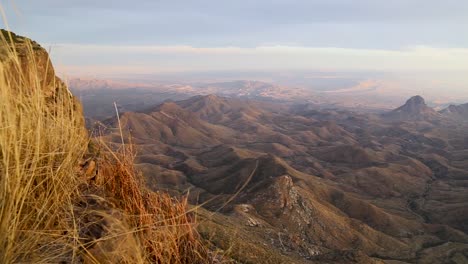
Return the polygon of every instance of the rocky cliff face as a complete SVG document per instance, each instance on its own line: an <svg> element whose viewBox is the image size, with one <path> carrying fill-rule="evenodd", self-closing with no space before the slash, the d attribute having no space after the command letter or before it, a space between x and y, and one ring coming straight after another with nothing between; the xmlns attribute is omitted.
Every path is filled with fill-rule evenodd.
<svg viewBox="0 0 468 264"><path fill-rule="evenodd" d="M3 64L5 74L7 74L9 82L16 84L11 86L14 87L15 85L30 86L32 90L36 87L43 90L44 94L47 96L47 100L51 102L56 102L62 96L69 96L74 98L74 108L79 116L84 116L80 102L76 99L73 96L64 82L56 76L55 71L47 51L36 42L28 38L16 34L12 32L0 29L0 60ZM83 120L83 132L85 131L84 124L84 117Z"/></svg>

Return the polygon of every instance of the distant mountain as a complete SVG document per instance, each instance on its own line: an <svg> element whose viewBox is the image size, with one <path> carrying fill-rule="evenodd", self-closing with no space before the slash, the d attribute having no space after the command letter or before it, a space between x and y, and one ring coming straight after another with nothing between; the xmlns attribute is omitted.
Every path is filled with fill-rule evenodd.
<svg viewBox="0 0 468 264"><path fill-rule="evenodd" d="M108 80L89 78L71 78L67 80L67 83L72 90L77 91L94 90L105 89L109 90L110 89L118 89L139 88L149 88L153 87L153 86L139 82L123 81Z"/></svg>
<svg viewBox="0 0 468 264"><path fill-rule="evenodd" d="M445 109L439 112L444 116L456 119L457 120L459 120L468 121L468 102L467 104L457 105L451 105Z"/></svg>
<svg viewBox="0 0 468 264"><path fill-rule="evenodd" d="M400 107L390 112L383 115L385 118L394 121L424 121L431 120L442 116L436 111L428 106L427 105L423 97L419 96L414 96L408 99L406 103Z"/></svg>
<svg viewBox="0 0 468 264"><path fill-rule="evenodd" d="M315 97L309 92L299 89L275 85L264 82L254 81L238 81L211 83L177 84L139 83L110 81L90 79L82 79L76 78L69 81L70 86L73 93L80 98L84 106L86 117L99 120L107 118L115 114L114 102L116 102L120 112L135 111L142 111L156 104L169 100L180 100L195 96L201 96L214 95L222 97L253 99L266 103L278 101L287 102L293 102L297 101L306 102L311 102ZM322 104L326 104L327 100L321 100ZM209 108L213 108L214 104L210 104ZM202 101L198 104L204 104Z"/></svg>
<svg viewBox="0 0 468 264"><path fill-rule="evenodd" d="M253 105L248 103L248 101L233 98L229 98L221 97L214 95L209 95L205 96L199 96L193 97L187 100L178 102L178 104L186 109L191 112L197 114L200 118L212 121L220 121L234 114L236 115L240 113L246 115L257 116L260 114L260 110Z"/></svg>

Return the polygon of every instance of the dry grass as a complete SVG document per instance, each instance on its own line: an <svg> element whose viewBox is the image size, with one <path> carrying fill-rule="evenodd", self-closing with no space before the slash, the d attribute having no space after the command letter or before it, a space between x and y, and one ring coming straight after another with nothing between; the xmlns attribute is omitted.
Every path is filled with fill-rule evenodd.
<svg viewBox="0 0 468 264"><path fill-rule="evenodd" d="M72 203L78 192L78 179L75 173L76 165L86 149L87 138L83 126L82 116L74 99L58 79L50 77L50 63L46 57L38 57L35 52L36 46L27 41L20 44L10 45L10 38L3 33L0 42L2 59L0 65L0 263L46 263L57 262L64 259L73 259L77 248L77 231L71 227L73 216Z"/></svg>
<svg viewBox="0 0 468 264"><path fill-rule="evenodd" d="M117 207L123 209L131 226L135 231L136 238L140 241L145 249L145 258L147 262L158 263L210 263L207 250L201 242L198 234L195 229L195 214L189 211L187 199L178 200L164 193L153 193L143 186L141 174L135 170L133 160L134 156L131 147L127 146L119 151L103 156L99 164L99 173L96 179L97 186L103 186L108 196L116 203Z"/></svg>

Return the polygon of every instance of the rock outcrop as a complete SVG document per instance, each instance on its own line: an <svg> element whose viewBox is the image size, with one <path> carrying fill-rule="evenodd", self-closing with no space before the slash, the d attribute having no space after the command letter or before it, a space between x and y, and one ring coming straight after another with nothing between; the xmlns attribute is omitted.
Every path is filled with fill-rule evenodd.
<svg viewBox="0 0 468 264"><path fill-rule="evenodd" d="M393 121L419 121L432 120L440 117L440 114L433 109L428 107L423 97L419 96L413 96L402 106L388 113L384 114L384 118Z"/></svg>
<svg viewBox="0 0 468 264"><path fill-rule="evenodd" d="M81 116L83 127L82 133L85 133L84 119L81 104L72 94L65 83L57 76L47 51L36 42L28 38L16 34L1 28L0 33L0 60L3 65L4 74L7 74L9 82L13 83L12 88L18 85L29 86L33 89L35 88L42 89L42 93L45 95L48 102L55 103L61 99L58 99L64 96L73 98L74 103L73 107L77 116Z"/></svg>

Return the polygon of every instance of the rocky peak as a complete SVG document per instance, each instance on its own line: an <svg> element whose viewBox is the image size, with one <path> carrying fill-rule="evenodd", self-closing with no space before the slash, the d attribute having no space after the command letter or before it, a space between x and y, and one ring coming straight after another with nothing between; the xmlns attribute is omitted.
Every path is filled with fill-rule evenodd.
<svg viewBox="0 0 468 264"><path fill-rule="evenodd" d="M36 42L27 38L5 30L1 28L0 33L0 60L7 66L7 70L11 72L11 76L22 80L22 82L41 83L41 87L48 97L53 97L58 93L67 92L65 93L71 94L66 86L56 75L47 51Z"/></svg>
<svg viewBox="0 0 468 264"><path fill-rule="evenodd" d="M424 98L418 95L412 97L406 101L406 103L400 107L384 115L388 119L396 121L415 120L423 120L435 118L439 115L435 110L427 106Z"/></svg>
<svg viewBox="0 0 468 264"><path fill-rule="evenodd" d="M423 111L428 107L423 97L419 96L414 96L407 100L407 101L404 105L397 109L395 110L409 113L417 113Z"/></svg>

